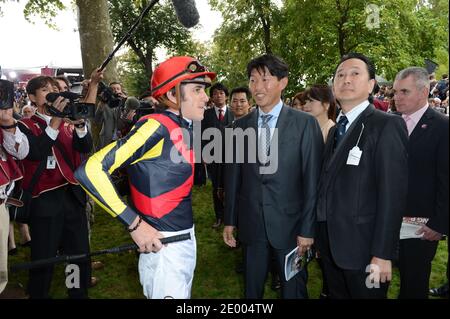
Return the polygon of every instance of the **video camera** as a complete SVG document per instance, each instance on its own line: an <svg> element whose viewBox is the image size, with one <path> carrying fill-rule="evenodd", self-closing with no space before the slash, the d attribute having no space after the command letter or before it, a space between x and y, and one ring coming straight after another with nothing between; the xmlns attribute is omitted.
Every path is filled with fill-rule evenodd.
<svg viewBox="0 0 450 319"><path fill-rule="evenodd" d="M139 100L134 97L128 97L125 102L120 114L119 129L121 131L122 137L126 135L141 117L155 112L155 107L153 103L149 101L143 100Z"/></svg>
<svg viewBox="0 0 450 319"><path fill-rule="evenodd" d="M95 114L95 104L91 103L87 103L79 102L81 95L71 92L62 92L58 93L48 93L45 99L49 102L53 102L60 96L64 97L70 101L68 105L64 109L62 112L51 106L47 106L49 113L53 116L63 118L68 118L72 120L76 120L89 118L93 118Z"/></svg>
<svg viewBox="0 0 450 319"><path fill-rule="evenodd" d="M0 109L8 109L13 107L14 97L14 83L6 80L0 80Z"/></svg>
<svg viewBox="0 0 450 319"><path fill-rule="evenodd" d="M110 87L103 82L100 82L98 86L98 94L97 94L101 101L106 104L111 108L122 107L124 104L124 99L115 93L113 91Z"/></svg>
<svg viewBox="0 0 450 319"><path fill-rule="evenodd" d="M155 113L155 104L150 101L146 100L139 100L139 106L136 110L136 113L134 117L134 122L138 122L136 121L143 116L144 116Z"/></svg>

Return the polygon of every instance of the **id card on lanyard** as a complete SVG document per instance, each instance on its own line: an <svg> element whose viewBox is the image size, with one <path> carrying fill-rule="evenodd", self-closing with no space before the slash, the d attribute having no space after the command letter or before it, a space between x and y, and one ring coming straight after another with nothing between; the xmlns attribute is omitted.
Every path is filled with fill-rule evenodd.
<svg viewBox="0 0 450 319"><path fill-rule="evenodd" d="M49 169L55 169L56 167L56 160L55 156L51 155L53 156L48 156L47 159L47 163L46 168Z"/></svg>
<svg viewBox="0 0 450 319"><path fill-rule="evenodd" d="M346 164L348 165L359 166L360 160L362 156L362 152L358 145L359 145L360 139L365 127L363 122L362 125L362 126L358 140L356 144L349 152L347 162Z"/></svg>

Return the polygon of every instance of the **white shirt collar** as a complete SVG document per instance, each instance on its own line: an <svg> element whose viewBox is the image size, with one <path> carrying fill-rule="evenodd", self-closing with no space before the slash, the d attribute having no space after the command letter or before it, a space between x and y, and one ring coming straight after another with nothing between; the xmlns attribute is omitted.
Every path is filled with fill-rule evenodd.
<svg viewBox="0 0 450 319"><path fill-rule="evenodd" d="M39 112L36 110L35 114L39 117L43 119L44 121L45 119L46 124L49 125L52 118L52 117L45 114L43 114Z"/></svg>
<svg viewBox="0 0 450 319"><path fill-rule="evenodd" d="M225 105L221 108L216 107L218 106L214 106L214 107L217 117L219 116L219 109L223 110L223 113L224 117L227 111L227 105Z"/></svg>
<svg viewBox="0 0 450 319"><path fill-rule="evenodd" d="M189 126L191 125L193 121L192 120L185 117L183 117L183 121L184 119L189 125ZM172 110L167 109L167 111L177 116L179 116L179 113L177 113Z"/></svg>
<svg viewBox="0 0 450 319"><path fill-rule="evenodd" d="M363 102L356 106L351 110L347 113L344 113L342 110L340 113L337 119L336 118L336 123L339 122L340 118L344 115L347 117L348 123L346 127L348 128L358 117L370 104L368 100L363 101Z"/></svg>

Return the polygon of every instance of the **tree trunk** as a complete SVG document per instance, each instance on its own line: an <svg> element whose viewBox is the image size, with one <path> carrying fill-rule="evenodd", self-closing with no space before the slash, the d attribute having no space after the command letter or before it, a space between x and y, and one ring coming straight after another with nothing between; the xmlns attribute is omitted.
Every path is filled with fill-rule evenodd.
<svg viewBox="0 0 450 319"><path fill-rule="evenodd" d="M343 7L340 1L341 0L336 0L336 2L337 10L340 16L339 15L339 20L337 24L338 44L339 48L340 56L342 56L348 53L347 49L346 49L345 45L347 38L347 33L344 29L344 24L348 21L349 1L347 0L345 7Z"/></svg>
<svg viewBox="0 0 450 319"><path fill-rule="evenodd" d="M83 68L86 78L89 78L91 73L95 68L100 66L114 48L114 42L111 29L108 9L107 0L75 0L78 7L78 22L83 64ZM105 81L109 82L119 80L117 77L116 62L114 58L105 68Z"/></svg>
<svg viewBox="0 0 450 319"><path fill-rule="evenodd" d="M89 78L93 70L101 65L114 48L114 42L112 34L108 9L107 4L107 0L76 0L76 4L78 8L78 23L83 65L83 70L86 78ZM115 57L113 58L105 68L104 79L106 83L113 81L119 81L117 74ZM92 133L94 145L98 145L98 138L101 126L92 121Z"/></svg>

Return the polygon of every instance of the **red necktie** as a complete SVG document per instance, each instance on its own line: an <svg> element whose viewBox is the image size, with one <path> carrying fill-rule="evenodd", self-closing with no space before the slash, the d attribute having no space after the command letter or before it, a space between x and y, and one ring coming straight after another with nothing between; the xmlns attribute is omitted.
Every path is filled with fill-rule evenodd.
<svg viewBox="0 0 450 319"><path fill-rule="evenodd" d="M219 118L218 116L219 121L221 121L222 122L224 118L223 111L223 109L219 109L218 112L219 110Z"/></svg>

